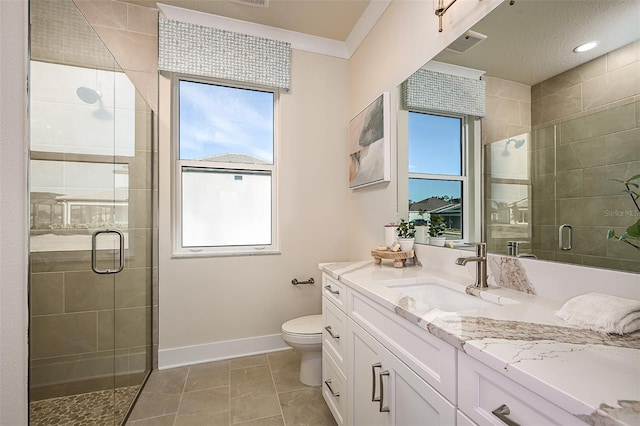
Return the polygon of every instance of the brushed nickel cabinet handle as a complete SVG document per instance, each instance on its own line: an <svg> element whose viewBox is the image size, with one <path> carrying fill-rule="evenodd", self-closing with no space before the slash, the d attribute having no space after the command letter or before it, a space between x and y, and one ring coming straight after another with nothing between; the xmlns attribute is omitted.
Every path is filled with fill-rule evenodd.
<svg viewBox="0 0 640 426"><path fill-rule="evenodd" d="M382 412L390 412L390 408L388 406L384 407L384 391L383 376L390 376L389 370L385 370L379 374L380 386L380 390L379 411Z"/></svg>
<svg viewBox="0 0 640 426"><path fill-rule="evenodd" d="M332 331L332 327L330 325L323 328L328 332L328 333L331 337L337 340L340 339L340 335L336 334L335 335Z"/></svg>
<svg viewBox="0 0 640 426"><path fill-rule="evenodd" d="M332 285L325 285L324 288L328 290L331 293L335 295L340 295L339 290L333 290L331 286Z"/></svg>
<svg viewBox="0 0 640 426"><path fill-rule="evenodd" d="M338 392L336 392L332 389L331 384L332 383L331 379L328 379L324 381L325 384L329 390L331 392L332 396L337 398L340 397L340 393Z"/></svg>
<svg viewBox="0 0 640 426"><path fill-rule="evenodd" d="M491 412L494 415L508 426L521 426L516 422L508 418L507 416L510 415L510 411L509 407L505 404L503 404Z"/></svg>
<svg viewBox="0 0 640 426"><path fill-rule="evenodd" d="M381 363L379 362L372 365L372 402L376 402L380 401L380 398L376 398L376 373L375 369L377 368L381 368Z"/></svg>

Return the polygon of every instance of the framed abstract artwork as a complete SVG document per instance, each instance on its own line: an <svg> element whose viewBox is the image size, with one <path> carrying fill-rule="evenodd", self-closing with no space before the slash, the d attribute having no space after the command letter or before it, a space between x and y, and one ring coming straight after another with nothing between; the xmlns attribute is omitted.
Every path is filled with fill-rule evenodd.
<svg viewBox="0 0 640 426"><path fill-rule="evenodd" d="M349 188L354 189L378 183L390 181L390 140L389 93L385 92L372 102L350 121L348 138L349 150Z"/></svg>

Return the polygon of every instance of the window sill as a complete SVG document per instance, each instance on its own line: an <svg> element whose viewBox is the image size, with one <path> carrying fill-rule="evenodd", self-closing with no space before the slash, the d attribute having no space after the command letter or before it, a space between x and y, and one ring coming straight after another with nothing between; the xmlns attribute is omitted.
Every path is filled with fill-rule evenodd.
<svg viewBox="0 0 640 426"><path fill-rule="evenodd" d="M232 257L245 256L279 255L281 255L280 250L274 249L266 249L262 250L250 249L251 250L220 251L216 252L214 251L174 251L171 257L173 259L198 258Z"/></svg>

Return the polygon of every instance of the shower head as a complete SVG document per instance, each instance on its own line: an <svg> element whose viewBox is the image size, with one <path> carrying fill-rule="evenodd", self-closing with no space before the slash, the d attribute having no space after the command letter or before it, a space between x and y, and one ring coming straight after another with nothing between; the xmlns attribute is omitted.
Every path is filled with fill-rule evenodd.
<svg viewBox="0 0 640 426"><path fill-rule="evenodd" d="M515 139L511 138L506 141L506 145L507 145L511 142L514 142L514 147L517 149L521 147L525 144L525 140L524 138L520 139Z"/></svg>
<svg viewBox="0 0 640 426"><path fill-rule="evenodd" d="M79 98L84 102L88 104L94 104L101 99L102 95L99 91L83 86L77 88L76 93Z"/></svg>

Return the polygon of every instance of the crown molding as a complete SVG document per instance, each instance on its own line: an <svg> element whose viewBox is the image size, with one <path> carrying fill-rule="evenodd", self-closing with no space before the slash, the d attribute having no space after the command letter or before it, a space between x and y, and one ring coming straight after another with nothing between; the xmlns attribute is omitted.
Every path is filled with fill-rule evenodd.
<svg viewBox="0 0 640 426"><path fill-rule="evenodd" d="M371 0L367 7L358 21L347 38L345 42L348 54L350 58L386 10L389 5L391 4L392 0Z"/></svg>
<svg viewBox="0 0 640 426"><path fill-rule="evenodd" d="M258 37L263 37L290 43L293 49L306 51L345 59L349 59L384 12L392 0L372 0L369 4L349 35L346 41L340 41L254 23L163 4L159 3L157 5L161 13L165 18L224 30L252 35Z"/></svg>

